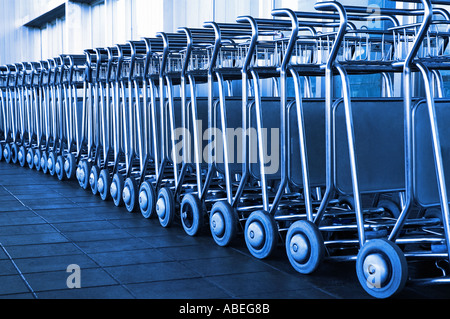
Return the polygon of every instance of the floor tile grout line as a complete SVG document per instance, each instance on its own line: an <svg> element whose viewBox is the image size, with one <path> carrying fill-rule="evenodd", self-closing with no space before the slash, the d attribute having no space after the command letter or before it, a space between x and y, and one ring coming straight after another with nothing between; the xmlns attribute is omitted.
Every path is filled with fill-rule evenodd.
<svg viewBox="0 0 450 319"><path fill-rule="evenodd" d="M14 261L12 257L3 245L4 244L0 243L0 247L7 256L10 261L11 262L18 273L22 280L25 284L26 285L28 290L32 293L34 299L38 299L38 297L36 293L34 291L29 282L28 282L23 274L20 269Z"/></svg>
<svg viewBox="0 0 450 319"><path fill-rule="evenodd" d="M104 271L112 278L121 286L130 293L130 295L137 299L136 295L125 285L112 274L108 271L101 265L95 260L77 244L69 238L54 225L46 220L46 219L31 208L26 205L11 192L2 185L3 188L15 198L25 207L34 213L34 214L42 219L62 236L68 240L71 243L78 249L82 252L91 260L101 269ZM26 281L22 273L21 275L25 281ZM37 299L37 295L33 292L36 297Z"/></svg>

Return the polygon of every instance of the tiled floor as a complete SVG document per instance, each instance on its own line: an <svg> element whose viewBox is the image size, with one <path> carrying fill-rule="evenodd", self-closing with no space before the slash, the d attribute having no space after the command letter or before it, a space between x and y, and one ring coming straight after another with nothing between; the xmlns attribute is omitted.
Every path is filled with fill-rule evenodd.
<svg viewBox="0 0 450 319"><path fill-rule="evenodd" d="M207 233L195 238L187 237L179 225L166 229L161 228L156 220L145 220L138 214L131 214L80 189L76 182L59 182L56 178L16 166L0 162L0 298L35 298L132 299L229 299L233 298L254 299L314 299L369 298L356 280L354 265L350 263L325 263L317 273L308 277L297 274L291 267L281 246L272 259L264 261L256 260L249 255L242 240L238 240L230 248L219 248ZM450 298L450 286L436 286L426 287L408 286L398 298ZM69 275L66 267L75 263L81 267L81 289L68 289L66 282Z"/></svg>

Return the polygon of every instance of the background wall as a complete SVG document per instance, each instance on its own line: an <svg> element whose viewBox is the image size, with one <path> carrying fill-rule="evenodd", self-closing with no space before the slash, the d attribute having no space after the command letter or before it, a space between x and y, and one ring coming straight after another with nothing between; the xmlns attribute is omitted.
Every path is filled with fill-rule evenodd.
<svg viewBox="0 0 450 319"><path fill-rule="evenodd" d="M138 40L142 37L153 37L157 31L174 32L179 26L198 27L206 21L234 22L237 16L244 15L271 18L270 13L273 8L288 7L296 10L314 11L314 0L0 0L0 64L5 64L24 61L37 61L54 57L63 53L70 54L81 54L84 49L108 46L132 40ZM359 5L376 4L381 5L385 1L392 4L392 1L380 0L343 0L345 4Z"/></svg>

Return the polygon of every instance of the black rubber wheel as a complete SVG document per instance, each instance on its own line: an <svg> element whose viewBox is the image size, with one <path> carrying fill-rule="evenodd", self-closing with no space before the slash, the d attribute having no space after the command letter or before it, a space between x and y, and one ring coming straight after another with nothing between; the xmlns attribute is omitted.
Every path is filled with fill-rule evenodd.
<svg viewBox="0 0 450 319"><path fill-rule="evenodd" d="M91 169L91 163L86 160L82 160L79 164L76 173L79 184L82 189L87 190L89 186L89 176Z"/></svg>
<svg viewBox="0 0 450 319"><path fill-rule="evenodd" d="M8 143L6 144L5 145L3 151L3 155L6 163L9 164L11 163L12 159L11 149L11 145Z"/></svg>
<svg viewBox="0 0 450 319"><path fill-rule="evenodd" d="M64 169L64 165L65 161L62 155L59 155L56 160L55 167L55 172L57 177L59 181L61 181L65 180L66 176Z"/></svg>
<svg viewBox="0 0 450 319"><path fill-rule="evenodd" d="M51 176L54 176L56 172L56 156L54 152L50 152L48 156L48 171Z"/></svg>
<svg viewBox="0 0 450 319"><path fill-rule="evenodd" d="M224 201L219 201L214 204L210 213L210 228L212 236L217 245L224 247L228 246L237 235L238 227L238 216L236 212L228 202Z"/></svg>
<svg viewBox="0 0 450 319"><path fill-rule="evenodd" d="M33 148L29 147L31 148L28 148L26 156L26 161L29 168L32 169L34 168L34 156L35 152Z"/></svg>
<svg viewBox="0 0 450 319"><path fill-rule="evenodd" d="M110 188L110 193L114 203L116 207L121 207L123 204L122 193L124 185L124 180L122 175L115 173L113 177Z"/></svg>
<svg viewBox="0 0 450 319"><path fill-rule="evenodd" d="M100 173L98 180L98 192L102 200L105 201L109 199L110 197L110 193L111 177L109 172L107 169L103 169Z"/></svg>
<svg viewBox="0 0 450 319"><path fill-rule="evenodd" d="M263 211L256 211L251 214L247 220L245 227L245 239L248 250L256 259L266 259L272 254L278 243L278 231L276 223L273 216L267 212Z"/></svg>
<svg viewBox="0 0 450 319"><path fill-rule="evenodd" d="M13 164L17 164L18 162L18 158L19 148L17 144L16 143L12 143L11 148L11 161Z"/></svg>
<svg viewBox="0 0 450 319"><path fill-rule="evenodd" d="M42 153L40 149L39 148L35 150L33 159L34 165L34 167L38 172L41 171L41 159Z"/></svg>
<svg viewBox="0 0 450 319"><path fill-rule="evenodd" d="M25 167L26 164L27 166L27 155L26 157L27 152L26 148L23 145L19 147L18 154L18 160L19 164L21 167Z"/></svg>
<svg viewBox="0 0 450 319"><path fill-rule="evenodd" d="M98 182L100 171L99 167L97 165L93 165L91 168L89 175L89 184L93 195L97 195L98 193Z"/></svg>
<svg viewBox="0 0 450 319"><path fill-rule="evenodd" d="M324 259L325 253L325 247L323 238L317 226L309 221L301 220L291 225L286 236L285 246L288 258L291 264L296 271L302 274L309 275L316 271Z"/></svg>
<svg viewBox="0 0 450 319"><path fill-rule="evenodd" d="M40 167L43 173L46 174L48 173L48 157L46 151L42 151L41 156L40 163Z"/></svg>
<svg viewBox="0 0 450 319"><path fill-rule="evenodd" d="M70 180L74 177L75 177L76 171L76 158L74 154L70 153L69 153L66 158L65 162L64 163L64 169L67 179Z"/></svg>
<svg viewBox="0 0 450 319"><path fill-rule="evenodd" d="M192 237L196 236L200 233L204 226L204 221L205 217L203 208L201 203L198 197L192 194L186 194L183 198L180 211L181 217L181 221L186 234Z"/></svg>
<svg viewBox="0 0 450 319"><path fill-rule="evenodd" d="M393 218L398 219L401 213L401 210L396 203L390 200L382 199L384 200L380 200L377 206L379 208L383 208L388 216Z"/></svg>
<svg viewBox="0 0 450 319"><path fill-rule="evenodd" d="M162 188L158 194L158 199L156 205L156 212L158 216L161 226L165 228L168 228L172 226L174 219L175 212L174 205L175 207L174 197L172 191L168 188Z"/></svg>
<svg viewBox="0 0 450 319"><path fill-rule="evenodd" d="M137 207L136 203L138 202L138 187L136 182L134 178L127 178L125 182L122 194L122 198L126 208L128 212L132 213L135 212L135 211Z"/></svg>
<svg viewBox="0 0 450 319"><path fill-rule="evenodd" d="M373 297L380 299L385 299L394 296L403 290L408 278L408 267L406 259L400 248L395 244L390 241L383 239L375 239L367 242L361 249L357 257L356 266L357 277L361 285L367 293Z"/></svg>
<svg viewBox="0 0 450 319"><path fill-rule="evenodd" d="M157 202L156 193L154 187L152 183L148 181L144 181L146 182L143 182L140 188L139 197L139 204L142 216L147 219L149 219L153 218L156 214L156 200Z"/></svg>

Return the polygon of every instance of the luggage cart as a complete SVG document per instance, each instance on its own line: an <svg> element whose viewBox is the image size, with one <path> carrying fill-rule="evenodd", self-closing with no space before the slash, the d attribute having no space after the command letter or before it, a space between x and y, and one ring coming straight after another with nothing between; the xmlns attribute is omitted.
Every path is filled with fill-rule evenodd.
<svg viewBox="0 0 450 319"><path fill-rule="evenodd" d="M86 62L86 67L83 88L83 103L81 125L81 145L79 145L77 158L78 164L76 172L76 176L80 187L87 191L90 187L90 177L93 165L97 163L99 151L98 145L99 139L98 93L96 89L96 81L98 74L98 69L97 52L94 50L85 50Z"/></svg>
<svg viewBox="0 0 450 319"><path fill-rule="evenodd" d="M8 74L7 87L7 93L6 91L7 99L7 106L8 112L7 121L9 126L8 130L10 135L9 139L7 138L7 142L4 146L3 155L5 159L6 163L17 163L17 148L16 141L17 143L18 112L17 108L18 106L16 94L17 92L17 86L18 80L20 76L20 70L18 69L18 65L7 65Z"/></svg>
<svg viewBox="0 0 450 319"><path fill-rule="evenodd" d="M448 69L448 59L442 56L448 44L448 30L449 14L443 10L433 10L433 4L449 4L449 1L437 1L423 0L423 17L420 23L393 28L396 45L412 40L413 44L402 59L397 65L403 69L405 126L405 183L406 189L405 200L402 211L389 235L388 240L370 240L361 247L356 263L357 276L362 286L370 295L380 298L386 298L400 291L408 279L408 267L407 258L414 260L425 258L433 260L442 273L442 277L422 279L418 281L424 283L450 283L447 273L449 266L449 237L450 225L445 168L447 134L442 125L448 115L445 106L448 102L444 99L436 99L433 94L430 68L437 70ZM420 74L424 85L425 99L417 102L413 98L412 73ZM422 216L413 213L414 204L423 209L440 206L440 212L432 211ZM431 27L440 23L447 27L444 32L437 32ZM441 22L433 19L436 12L442 14L445 20Z"/></svg>
<svg viewBox="0 0 450 319"><path fill-rule="evenodd" d="M0 161L4 160L3 159L3 146L6 142L7 136L7 127L8 129L7 120L7 102L6 97L8 76L7 73L8 70L6 66L0 66L0 88L1 94L0 99L1 97L0 120L0 133L1 131L0 139L1 137L0 144Z"/></svg>

